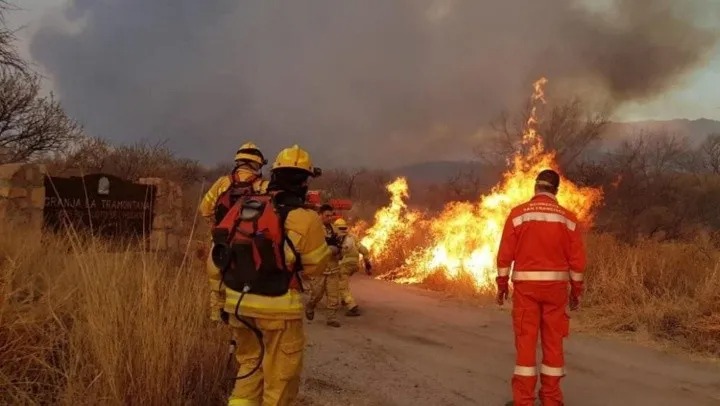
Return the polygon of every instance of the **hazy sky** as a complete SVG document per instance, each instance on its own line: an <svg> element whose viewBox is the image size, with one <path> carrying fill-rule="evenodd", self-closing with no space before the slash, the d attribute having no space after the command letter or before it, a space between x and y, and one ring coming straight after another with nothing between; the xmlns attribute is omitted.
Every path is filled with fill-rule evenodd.
<svg viewBox="0 0 720 406"><path fill-rule="evenodd" d="M21 9L8 14L8 25L18 29L19 47L47 78L46 87L58 95L71 115L84 122L89 133L116 140L169 139L172 147L183 155L209 162L226 158L241 141L252 139L271 151L298 141L329 166L341 164L374 164L386 166L420 160L460 157L479 142L481 127L503 110L517 108L527 95L531 81L543 72L560 91L595 95L616 105L614 119L720 118L720 34L706 27L719 27L720 0L685 0L680 8L669 12L670 0L618 0L615 14L606 7L612 0L598 0L588 10L572 0L502 1L410 0L341 2L326 0L239 2L235 0L17 0Z"/></svg>

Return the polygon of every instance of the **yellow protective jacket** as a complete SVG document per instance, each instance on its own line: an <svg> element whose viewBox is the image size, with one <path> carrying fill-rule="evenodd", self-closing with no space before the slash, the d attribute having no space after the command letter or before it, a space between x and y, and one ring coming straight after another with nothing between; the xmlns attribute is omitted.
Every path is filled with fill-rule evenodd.
<svg viewBox="0 0 720 406"><path fill-rule="evenodd" d="M313 210L298 208L289 213L285 223L285 227L288 237L292 242L301 259L303 267L303 276L311 277L322 274L326 270L331 254L330 250L326 243L324 227L318 214ZM277 297L270 297L252 294L246 294L241 300L237 315L258 318L280 320L303 319L303 306L300 292L291 289L287 294ZM214 266L207 266L211 290L211 303L213 314L218 314L221 308L230 315L230 324L237 326L241 325L234 316L237 303L241 293L228 288L222 284L220 270ZM287 266L291 269L295 261L295 256L291 249L285 244L285 255Z"/></svg>
<svg viewBox="0 0 720 406"><path fill-rule="evenodd" d="M341 258L341 251L339 247L331 246L331 254L325 274L329 274L336 273L340 270L340 266L339 261ZM336 236L333 230L332 226L325 225L325 238L328 239L333 238L331 237Z"/></svg>
<svg viewBox="0 0 720 406"><path fill-rule="evenodd" d="M232 183L231 175L219 177L204 196L199 207L199 214L203 217L210 223L214 223L215 207L218 199L221 194L228 190ZM238 182L246 182L254 178L258 178L253 183L253 188L256 193L265 193L269 182L263 179L253 172L243 168L239 168L235 173L235 177Z"/></svg>
<svg viewBox="0 0 720 406"><path fill-rule="evenodd" d="M365 259L369 256L369 252L367 248L361 244L355 236L351 234L348 234L343 237L341 247L341 257L339 261L339 264L343 270L356 270L359 263L359 256L361 253Z"/></svg>

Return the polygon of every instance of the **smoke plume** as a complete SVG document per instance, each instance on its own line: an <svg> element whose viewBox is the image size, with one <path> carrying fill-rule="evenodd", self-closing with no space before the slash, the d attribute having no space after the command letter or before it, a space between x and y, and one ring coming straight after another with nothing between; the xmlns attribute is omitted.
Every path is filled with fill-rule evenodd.
<svg viewBox="0 0 720 406"><path fill-rule="evenodd" d="M617 0L600 9L588 9L583 2L570 0L489 0L465 1L443 0L292 1L182 0L74 0L67 5L62 16L51 18L32 40L31 52L50 74L65 106L94 135L124 142L146 139L169 139L173 148L183 155L211 162L230 159L235 148L245 140L255 140L271 157L282 147L298 143L310 150L320 166L351 165L392 166L413 161L458 156L478 144L477 131L504 110L517 108L527 97L532 81L542 74L551 79L551 87L589 92L618 104L657 97L706 61L718 42L720 24L701 24L700 17L718 16L720 3L698 0ZM73 24L73 30L52 22L61 17Z"/></svg>

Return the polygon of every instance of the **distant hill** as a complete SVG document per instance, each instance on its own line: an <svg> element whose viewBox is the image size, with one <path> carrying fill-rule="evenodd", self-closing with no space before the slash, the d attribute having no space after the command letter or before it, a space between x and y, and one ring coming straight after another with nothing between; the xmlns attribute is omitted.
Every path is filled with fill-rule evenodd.
<svg viewBox="0 0 720 406"><path fill-rule="evenodd" d="M665 132L688 137L695 143L701 143L709 133L720 133L720 121L705 119L690 120L686 119L674 119L674 120L623 122L612 123L608 125L604 136L603 148L612 148L627 138L644 132L651 133ZM419 182L442 182L462 172L473 170L480 171L485 169L481 163L465 161L428 161L400 167L390 170L393 175L407 177L410 181Z"/></svg>
<svg viewBox="0 0 720 406"><path fill-rule="evenodd" d="M429 162L423 162L392 169L391 173L396 176L403 176L408 178L409 180L419 182L423 181L434 182L439 182L444 181L456 175L462 171L463 172L482 169L482 164L476 162L466 161L433 161Z"/></svg>
<svg viewBox="0 0 720 406"><path fill-rule="evenodd" d="M720 121L705 119L690 120L686 119L676 119L672 120L658 120L616 123L609 124L606 130L605 137L606 145L615 145L623 140L627 137L645 132L652 133L664 132L688 137L692 141L697 143L702 142L708 134L715 133L720 133Z"/></svg>

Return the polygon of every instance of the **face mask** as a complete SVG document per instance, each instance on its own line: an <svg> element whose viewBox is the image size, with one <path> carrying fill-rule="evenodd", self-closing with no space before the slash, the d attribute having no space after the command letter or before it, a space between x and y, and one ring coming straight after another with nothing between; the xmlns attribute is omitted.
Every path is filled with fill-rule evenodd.
<svg viewBox="0 0 720 406"><path fill-rule="evenodd" d="M258 176L262 175L262 167L258 165L249 163L241 162L236 166L236 169L240 169L253 173L253 174Z"/></svg>

